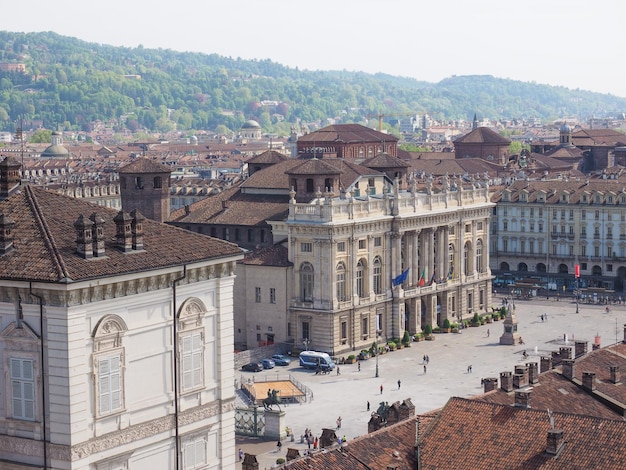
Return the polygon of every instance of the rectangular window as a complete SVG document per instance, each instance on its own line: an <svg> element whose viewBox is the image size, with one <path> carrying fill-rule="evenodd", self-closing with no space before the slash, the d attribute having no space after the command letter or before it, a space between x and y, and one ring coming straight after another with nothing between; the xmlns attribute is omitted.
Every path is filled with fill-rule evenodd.
<svg viewBox="0 0 626 470"><path fill-rule="evenodd" d="M185 442L183 450L184 466L185 470L191 470L200 468L206 466L206 454L207 456L206 447L206 440L199 436L198 438Z"/></svg>
<svg viewBox="0 0 626 470"><path fill-rule="evenodd" d="M276 302L276 292L275 288L270 288L270 294L269 292L270 299L270 303L275 304Z"/></svg>
<svg viewBox="0 0 626 470"><path fill-rule="evenodd" d="M287 336L290 337L292 336L292 325L289 321L287 324Z"/></svg>
<svg viewBox="0 0 626 470"><path fill-rule="evenodd" d="M366 240L364 239L362 239L358 241L358 246L360 250L366 249Z"/></svg>
<svg viewBox="0 0 626 470"><path fill-rule="evenodd" d="M612 272L613 270L613 266L614 265L610 264L605 265L607 266L607 270L608 272Z"/></svg>
<svg viewBox="0 0 626 470"><path fill-rule="evenodd" d="M374 240L374 245L375 247L379 247L382 246L382 237L375 237Z"/></svg>
<svg viewBox="0 0 626 470"><path fill-rule="evenodd" d="M203 385L203 359L202 336L201 331L197 331L182 337L182 390L186 391L195 389Z"/></svg>
<svg viewBox="0 0 626 470"><path fill-rule="evenodd" d="M573 256L574 254L574 247L573 245L569 245L569 256Z"/></svg>
<svg viewBox="0 0 626 470"><path fill-rule="evenodd" d="M344 242L338 242L337 245L337 251L340 252L346 252L346 243Z"/></svg>
<svg viewBox="0 0 626 470"><path fill-rule="evenodd" d="M308 242L304 243L301 243L300 246L300 251L304 253L310 253L313 251L312 248L312 243Z"/></svg>
<svg viewBox="0 0 626 470"><path fill-rule="evenodd" d="M248 243L253 243L254 241L254 232L252 229L248 229L247 232L247 239Z"/></svg>
<svg viewBox="0 0 626 470"><path fill-rule="evenodd" d="M240 230L239 228L235 228L235 241L239 242L240 240L241 242L241 237Z"/></svg>
<svg viewBox="0 0 626 470"><path fill-rule="evenodd" d="M586 220L586 210L582 209L584 210L581 210L581 218L582 220Z"/></svg>
<svg viewBox="0 0 626 470"><path fill-rule="evenodd" d="M98 359L98 407L99 415L106 415L122 409L122 388L121 365L121 355L116 355Z"/></svg>
<svg viewBox="0 0 626 470"><path fill-rule="evenodd" d="M260 303L261 301L261 288L259 287L255 287L255 301L256 303Z"/></svg>
<svg viewBox="0 0 626 470"><path fill-rule="evenodd" d="M368 335L368 318L363 318L362 321L362 334L364 335Z"/></svg>
<svg viewBox="0 0 626 470"><path fill-rule="evenodd" d="M347 322L343 321L342 323L341 321L341 338L342 340L346 340L347 338Z"/></svg>
<svg viewBox="0 0 626 470"><path fill-rule="evenodd" d="M10 367L12 410L12 417L16 419L28 420L32 421L35 419L34 412L35 394L34 371L34 365L33 360L17 358L11 358L10 361L11 367Z"/></svg>
<svg viewBox="0 0 626 470"><path fill-rule="evenodd" d="M482 231L483 229L483 224L482 222L478 222L477 225L477 230Z"/></svg>
<svg viewBox="0 0 626 470"><path fill-rule="evenodd" d="M302 339L310 339L310 326L308 322L302 322Z"/></svg>
<svg viewBox="0 0 626 470"><path fill-rule="evenodd" d="M267 237L266 230L261 230L260 234L261 242L262 243L266 243L267 241Z"/></svg>
<svg viewBox="0 0 626 470"><path fill-rule="evenodd" d="M587 270L587 263L581 263L581 270Z"/></svg>
<svg viewBox="0 0 626 470"><path fill-rule="evenodd" d="M471 224L466 224L465 227L465 233L471 233Z"/></svg>
<svg viewBox="0 0 626 470"><path fill-rule="evenodd" d="M586 256L586 245L581 245L581 256Z"/></svg>

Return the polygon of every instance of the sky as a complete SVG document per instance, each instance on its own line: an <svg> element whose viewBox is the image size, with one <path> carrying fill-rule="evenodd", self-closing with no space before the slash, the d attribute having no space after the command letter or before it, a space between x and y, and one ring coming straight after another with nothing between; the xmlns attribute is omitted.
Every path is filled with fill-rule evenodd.
<svg viewBox="0 0 626 470"><path fill-rule="evenodd" d="M0 29L15 32L49 31L87 41L115 46L157 48L218 54L233 58L269 60L291 67L308 70L342 70L389 74L434 82L456 75L484 75L592 91L626 97L625 59L626 31L626 4L621 0L524 0L320 0L305 2L298 0L149 0L109 0L100 3L81 0L30 0L26 2L13 1L4 6Z"/></svg>

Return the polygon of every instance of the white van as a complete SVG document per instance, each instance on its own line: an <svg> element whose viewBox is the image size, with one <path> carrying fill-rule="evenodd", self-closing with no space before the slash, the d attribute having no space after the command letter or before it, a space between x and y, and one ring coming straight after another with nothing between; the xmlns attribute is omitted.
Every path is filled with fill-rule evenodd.
<svg viewBox="0 0 626 470"><path fill-rule="evenodd" d="M316 369L319 367L323 370L332 370L335 368L335 364L327 353L314 351L304 351L300 353L299 358L300 366L311 369Z"/></svg>

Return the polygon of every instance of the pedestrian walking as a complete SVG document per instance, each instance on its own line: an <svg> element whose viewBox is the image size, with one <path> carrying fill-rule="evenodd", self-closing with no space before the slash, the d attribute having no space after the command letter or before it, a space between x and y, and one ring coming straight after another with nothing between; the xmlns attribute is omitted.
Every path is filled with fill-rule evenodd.
<svg viewBox="0 0 626 470"><path fill-rule="evenodd" d="M339 375L340 375L340 369L338 365L336 368L336 374Z"/></svg>
<svg viewBox="0 0 626 470"><path fill-rule="evenodd" d="M339 416L336 421L337 427L337 429L340 429L341 428L342 420L341 416Z"/></svg>
<svg viewBox="0 0 626 470"><path fill-rule="evenodd" d="M490 329L487 329L487 337L490 337Z"/></svg>
<svg viewBox="0 0 626 470"><path fill-rule="evenodd" d="M282 443L280 439L278 439L277 444L277 452L281 452L280 451L282 447Z"/></svg>
<svg viewBox="0 0 626 470"><path fill-rule="evenodd" d="M426 363L423 367L424 373L425 375L427 371Z"/></svg>
<svg viewBox="0 0 626 470"><path fill-rule="evenodd" d="M426 361L426 355L424 355L423 358L423 362L425 365Z"/></svg>
<svg viewBox="0 0 626 470"><path fill-rule="evenodd" d="M314 450L317 450L319 442L318 439L317 435L314 440Z"/></svg>
<svg viewBox="0 0 626 470"><path fill-rule="evenodd" d="M380 394L383 394L383 386L381 383L380 388Z"/></svg>
<svg viewBox="0 0 626 470"><path fill-rule="evenodd" d="M544 315L543 314L539 317L541 317L541 321L544 322Z"/></svg>
<svg viewBox="0 0 626 470"><path fill-rule="evenodd" d="M367 401L367 411L370 411L370 403L371 402Z"/></svg>
<svg viewBox="0 0 626 470"><path fill-rule="evenodd" d="M430 356L426 355L426 364L429 364L429 357Z"/></svg>
<svg viewBox="0 0 626 470"><path fill-rule="evenodd" d="M400 390L401 386L401 381L400 378L397 382L398 386L398 390Z"/></svg>
<svg viewBox="0 0 626 470"><path fill-rule="evenodd" d="M361 369L361 364L362 363L358 362L358 370L360 373Z"/></svg>
<svg viewBox="0 0 626 470"><path fill-rule="evenodd" d="M238 453L239 461L241 462L243 459L243 452L241 448L240 447Z"/></svg>

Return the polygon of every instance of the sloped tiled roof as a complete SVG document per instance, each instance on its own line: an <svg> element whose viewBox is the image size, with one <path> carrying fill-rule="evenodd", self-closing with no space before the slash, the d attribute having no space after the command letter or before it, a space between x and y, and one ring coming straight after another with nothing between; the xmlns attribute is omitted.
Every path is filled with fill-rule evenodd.
<svg viewBox="0 0 626 470"><path fill-rule="evenodd" d="M455 140L454 143L465 143L498 144L509 145L511 141L506 138L501 136L496 132L486 127L479 127Z"/></svg>
<svg viewBox="0 0 626 470"><path fill-rule="evenodd" d="M252 226L264 224L266 220L284 220L288 214L288 196L253 194L242 193L239 187L234 187L215 195L200 200L189 206L189 214L184 207L171 214L169 222L178 223L215 224L222 225L241 225Z"/></svg>
<svg viewBox="0 0 626 470"><path fill-rule="evenodd" d="M524 190L527 194L527 203L537 203L537 198L540 193L545 195L545 200L547 204L558 204L564 191L569 194L569 201L564 204L589 204L591 201L590 195L598 193L603 195L613 191L616 196L626 192L626 182L618 180L608 180L600 179L578 180L570 179L569 181L563 180L553 180L527 181L519 180L500 191L494 193L491 200L496 203L502 201L502 193L506 191L510 192L510 202L519 202L520 191ZM581 203L583 194L586 194L589 202L585 203ZM614 205L618 203L618 198L614 196L613 201Z"/></svg>
<svg viewBox="0 0 626 470"><path fill-rule="evenodd" d="M255 163L258 164L273 164L288 159L289 157L277 151L273 150L268 150L248 159L246 163L251 164Z"/></svg>
<svg viewBox="0 0 626 470"><path fill-rule="evenodd" d="M398 138L392 135L383 133L367 127L357 124L339 124L328 126L300 137L297 142L313 143L318 144L337 142L346 143L375 142L397 142Z"/></svg>
<svg viewBox="0 0 626 470"><path fill-rule="evenodd" d="M626 424L620 421L581 415L553 412L554 428L563 431L564 444L557 456L547 453L547 435L551 427L547 411L486 403L459 398L451 398L425 432L419 439L419 450L422 469L471 470L516 469L589 469L620 470L624 468L624 455L626 451Z"/></svg>
<svg viewBox="0 0 626 470"><path fill-rule="evenodd" d="M257 250L246 253L244 259L237 262L240 264L261 266L284 267L288 267L294 264L288 260L288 249L283 242L273 245L261 248Z"/></svg>
<svg viewBox="0 0 626 470"><path fill-rule="evenodd" d="M134 161L126 165L122 166L117 170L119 174L130 173L171 173L171 169L167 166L160 163L147 158L139 158Z"/></svg>
<svg viewBox="0 0 626 470"><path fill-rule="evenodd" d="M52 282L70 282L145 271L224 257L241 256L241 250L234 244L211 238L147 219L143 222L144 232L144 250L125 254L115 247L116 226L113 219L118 211L54 193L39 187L25 186L4 200L0 201L0 212L16 223L12 231L14 239L12 250L0 257L0 279ZM105 257L87 260L77 254L76 233L73 225L80 215L87 217L94 213L104 219Z"/></svg>
<svg viewBox="0 0 626 470"><path fill-rule="evenodd" d="M378 154L371 158L365 160L360 164L369 168L409 168L410 164L401 159L388 154L383 152Z"/></svg>
<svg viewBox="0 0 626 470"><path fill-rule="evenodd" d="M289 175L337 175L342 172L326 161L315 158L300 160L299 164L284 172Z"/></svg>

